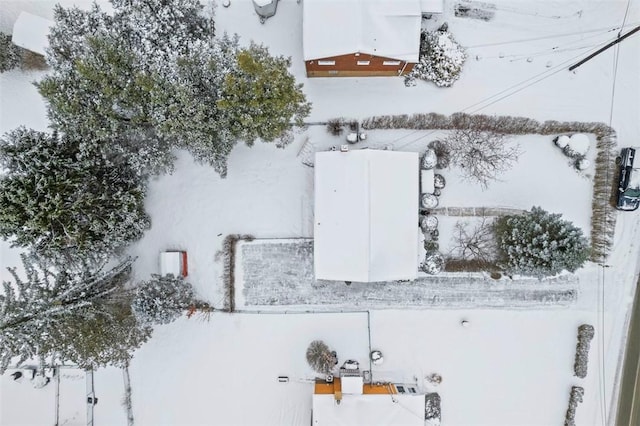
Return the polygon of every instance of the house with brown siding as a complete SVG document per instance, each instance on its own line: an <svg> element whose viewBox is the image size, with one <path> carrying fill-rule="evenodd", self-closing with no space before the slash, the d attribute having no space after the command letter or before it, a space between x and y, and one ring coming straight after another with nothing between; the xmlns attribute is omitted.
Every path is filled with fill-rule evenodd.
<svg viewBox="0 0 640 426"><path fill-rule="evenodd" d="M426 7L433 8L434 1L408 0L303 0L303 48L307 77L391 76L407 74L419 60L419 52L421 21L423 13L437 13L442 10L422 10Z"/></svg>

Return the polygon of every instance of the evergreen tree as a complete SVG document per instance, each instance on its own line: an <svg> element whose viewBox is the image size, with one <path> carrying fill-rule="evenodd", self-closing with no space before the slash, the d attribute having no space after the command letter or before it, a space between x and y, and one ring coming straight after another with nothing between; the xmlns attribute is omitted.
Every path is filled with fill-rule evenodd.
<svg viewBox="0 0 640 426"><path fill-rule="evenodd" d="M59 260L72 256L112 252L132 241L139 239L150 224L143 205L145 190L145 183L132 169L126 157L106 157L100 151L100 147L90 142L72 140L66 137L20 128L7 134L0 141L0 165L6 170L0 177L0 236L11 241L14 245L32 248L37 252Z"/></svg>
<svg viewBox="0 0 640 426"><path fill-rule="evenodd" d="M194 294L192 286L180 277L175 277L170 274L165 276L153 275L151 280L145 281L139 284L135 291L132 303L132 308L137 319L144 324L166 324L172 322L189 309L199 309L208 308L208 304L197 299Z"/></svg>
<svg viewBox="0 0 640 426"><path fill-rule="evenodd" d="M233 136L244 141L251 145L254 140L274 141L290 129L290 122L293 118L298 126L303 126L303 119L310 113L310 105L305 101L305 97L301 90L302 85L296 85L294 77L286 71L291 64L290 58L270 56L267 48L252 43L249 48L239 50L236 56L236 65L232 71L225 76L221 95L217 105L225 128L228 128Z"/></svg>
<svg viewBox="0 0 640 426"><path fill-rule="evenodd" d="M434 82L438 87L449 87L458 79L461 73L463 65L466 59L466 54L464 50L453 38L447 30L445 25L436 31L428 31L424 30L421 32L420 47L420 56L419 61L414 67L412 71L407 75L405 84L409 85L414 84L415 77L425 80Z"/></svg>
<svg viewBox="0 0 640 426"><path fill-rule="evenodd" d="M53 361L72 362L83 368L94 368L106 365L124 366L131 360L132 352L149 338L152 329L138 324L131 311L129 296L125 288L130 276L132 259L127 259L109 270L104 271L102 267L93 268L87 264L68 264L63 272L53 268L38 257L23 255L22 259L27 279L21 279L14 268L9 268L14 282L3 282L4 292L0 296L0 375L14 359L18 365L28 359L37 358L46 358Z"/></svg>
<svg viewBox="0 0 640 426"><path fill-rule="evenodd" d="M11 70L19 66L21 61L21 53L19 47L13 44L11 36L0 32L0 73Z"/></svg>
<svg viewBox="0 0 640 426"><path fill-rule="evenodd" d="M289 59L270 56L265 48L254 45L246 49L239 48L237 36L214 38L214 24L197 0L112 0L114 11L109 17L96 6L89 11L56 7L54 28L50 36L52 73L39 83L40 92L49 102L49 115L55 127L66 133L101 139L116 147L104 145L106 150L116 149L138 158L138 163L151 174L169 170L173 160L171 147L188 148L198 160L212 164L221 174L225 174L228 155L239 139L251 144L258 138L267 141L285 138L292 130L292 122L300 125L310 109L299 86L288 72Z"/></svg>
<svg viewBox="0 0 640 426"><path fill-rule="evenodd" d="M500 258L503 265L507 270L516 273L539 275L551 275L566 270L573 272L582 266L589 256L589 245L581 230L570 222L562 219L560 214L553 214L545 211L538 207L533 207L531 211L521 215L505 216L497 219L494 226Z"/></svg>

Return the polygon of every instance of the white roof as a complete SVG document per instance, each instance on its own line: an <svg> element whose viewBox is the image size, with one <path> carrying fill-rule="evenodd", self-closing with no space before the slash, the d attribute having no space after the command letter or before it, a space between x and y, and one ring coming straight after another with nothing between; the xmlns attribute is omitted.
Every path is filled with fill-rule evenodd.
<svg viewBox="0 0 640 426"><path fill-rule="evenodd" d="M413 152L403 152L380 150L356 150L347 152L332 151L316 153L315 168L314 266L316 279L364 282L384 281L416 278L418 266L417 242L419 237L418 218L418 200L419 196L418 179L418 154Z"/></svg>
<svg viewBox="0 0 640 426"><path fill-rule="evenodd" d="M363 394L363 380L362 376L341 376L341 389L343 394Z"/></svg>
<svg viewBox="0 0 640 426"><path fill-rule="evenodd" d="M21 12L16 21L13 28L12 41L14 44L23 48L42 55L46 55L46 50L49 46L48 36L50 29L54 24L53 21L25 12Z"/></svg>
<svg viewBox="0 0 640 426"><path fill-rule="evenodd" d="M334 426L345 426L362 425L375 426L379 425L410 426L424 426L425 408L425 395L396 394L392 395L373 394L355 395L343 395L340 405L336 403L333 394L313 394L312 424L319 426L329 425Z"/></svg>
<svg viewBox="0 0 640 426"><path fill-rule="evenodd" d="M182 260L181 257L181 253L175 251L173 252L164 252L160 253L160 275L165 276L163 275L172 274L176 277L182 276L181 265Z"/></svg>
<svg viewBox="0 0 640 426"><path fill-rule="evenodd" d="M362 53L412 62L418 62L421 24L421 6L419 0L304 0L303 5L303 47L305 60L318 59L354 53Z"/></svg>

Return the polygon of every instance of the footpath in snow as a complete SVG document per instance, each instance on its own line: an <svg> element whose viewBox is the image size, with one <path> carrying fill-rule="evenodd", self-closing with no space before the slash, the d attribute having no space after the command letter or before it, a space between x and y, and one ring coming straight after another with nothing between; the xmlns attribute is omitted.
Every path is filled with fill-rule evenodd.
<svg viewBox="0 0 640 426"><path fill-rule="evenodd" d="M480 273L444 273L434 276L421 276L413 282L352 283L348 286L344 283L319 280L314 280L313 265L313 239L277 239L239 242L237 248L235 283L237 296L236 308L240 310L254 310L269 309L324 311L329 310L415 308L546 308L572 306L578 299L578 277L572 274L562 275L548 279L524 278L494 280Z"/></svg>

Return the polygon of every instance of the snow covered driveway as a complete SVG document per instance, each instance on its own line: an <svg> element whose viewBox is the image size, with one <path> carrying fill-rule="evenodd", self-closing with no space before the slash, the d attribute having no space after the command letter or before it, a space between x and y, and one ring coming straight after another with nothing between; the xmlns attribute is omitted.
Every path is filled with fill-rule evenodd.
<svg viewBox="0 0 640 426"><path fill-rule="evenodd" d="M475 308L490 307L513 308L532 308L569 306L575 303L578 297L578 277L570 274L542 280L527 278L493 280L481 274L457 273L445 273L435 276L423 276L412 282L352 283L349 287L342 282L315 280L313 270L313 240L307 239L287 240L255 240L251 242L241 241L237 247L236 278L237 309L244 310L268 309L317 311L404 308Z"/></svg>

